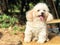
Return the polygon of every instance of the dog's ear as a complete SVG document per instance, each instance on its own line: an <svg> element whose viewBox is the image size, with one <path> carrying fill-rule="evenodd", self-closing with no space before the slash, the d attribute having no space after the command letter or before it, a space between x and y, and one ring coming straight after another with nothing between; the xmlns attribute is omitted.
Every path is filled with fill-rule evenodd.
<svg viewBox="0 0 60 45"><path fill-rule="evenodd" d="M26 12L26 17L27 21L33 21L33 10L29 10L31 11Z"/></svg>
<svg viewBox="0 0 60 45"><path fill-rule="evenodd" d="M53 20L54 19L52 14L48 12L46 15L46 22L49 21Z"/></svg>

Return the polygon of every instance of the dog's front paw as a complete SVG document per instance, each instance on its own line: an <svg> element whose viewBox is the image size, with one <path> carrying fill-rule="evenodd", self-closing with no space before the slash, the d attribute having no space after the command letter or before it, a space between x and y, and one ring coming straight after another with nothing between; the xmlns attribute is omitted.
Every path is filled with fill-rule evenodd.
<svg viewBox="0 0 60 45"><path fill-rule="evenodd" d="M24 39L24 42L28 42L27 43L31 41L30 39Z"/></svg>
<svg viewBox="0 0 60 45"><path fill-rule="evenodd" d="M37 43L44 43L45 41L38 40Z"/></svg>

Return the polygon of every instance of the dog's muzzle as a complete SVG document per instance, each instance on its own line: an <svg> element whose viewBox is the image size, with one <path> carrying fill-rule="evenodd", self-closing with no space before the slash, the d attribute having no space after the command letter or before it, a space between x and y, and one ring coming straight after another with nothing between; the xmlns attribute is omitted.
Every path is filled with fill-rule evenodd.
<svg viewBox="0 0 60 45"><path fill-rule="evenodd" d="M40 13L42 14L37 16L39 17L41 21L43 21L45 17L44 14L45 13Z"/></svg>

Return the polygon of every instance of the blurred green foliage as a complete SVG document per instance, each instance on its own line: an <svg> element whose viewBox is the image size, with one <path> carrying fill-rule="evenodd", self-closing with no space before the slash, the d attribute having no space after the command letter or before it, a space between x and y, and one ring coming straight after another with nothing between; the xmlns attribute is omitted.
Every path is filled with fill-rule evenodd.
<svg viewBox="0 0 60 45"><path fill-rule="evenodd" d="M16 30L23 32L24 32L25 28L25 24L24 26L19 26L15 25L12 29L15 31L18 31Z"/></svg>
<svg viewBox="0 0 60 45"><path fill-rule="evenodd" d="M1 14L3 15L0 15L0 28L9 28L7 27L12 26L16 24L17 22L18 24L18 19L14 17L11 17L5 14Z"/></svg>

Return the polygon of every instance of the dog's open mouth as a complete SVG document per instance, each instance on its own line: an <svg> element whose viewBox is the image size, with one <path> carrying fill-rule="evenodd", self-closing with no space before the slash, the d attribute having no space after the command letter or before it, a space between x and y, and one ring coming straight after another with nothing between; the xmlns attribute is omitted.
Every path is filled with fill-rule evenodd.
<svg viewBox="0 0 60 45"><path fill-rule="evenodd" d="M39 17L41 21L43 21L45 17L44 15L40 15L37 17Z"/></svg>

